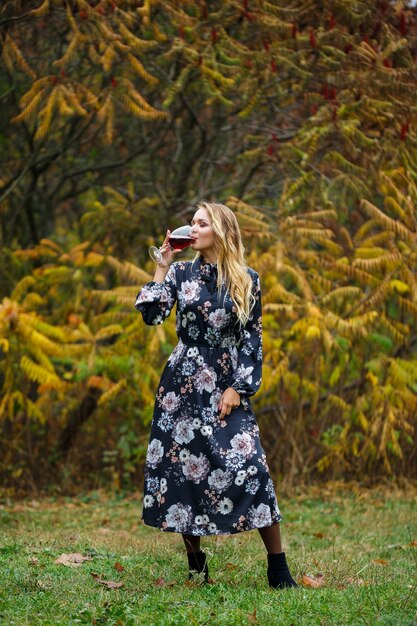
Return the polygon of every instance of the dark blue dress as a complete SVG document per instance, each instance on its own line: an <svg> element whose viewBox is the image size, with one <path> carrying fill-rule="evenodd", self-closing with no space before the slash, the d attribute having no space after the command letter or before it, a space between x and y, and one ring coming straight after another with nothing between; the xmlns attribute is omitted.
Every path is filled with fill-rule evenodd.
<svg viewBox="0 0 417 626"><path fill-rule="evenodd" d="M139 292L135 304L147 325L161 324L177 302L176 324L178 341L163 371L157 393L145 466L145 484L142 516L145 523L167 531L196 535L229 534L273 525L281 520L274 488L259 437L259 431L249 398L260 388L262 364L262 327L260 282L256 272L249 267L255 304L249 320L243 328L239 324L234 305L223 286L219 297L217 286L217 266L199 258L194 261L172 263L164 283L148 282ZM241 405L220 421L218 406L221 395L230 386L241 395Z"/></svg>

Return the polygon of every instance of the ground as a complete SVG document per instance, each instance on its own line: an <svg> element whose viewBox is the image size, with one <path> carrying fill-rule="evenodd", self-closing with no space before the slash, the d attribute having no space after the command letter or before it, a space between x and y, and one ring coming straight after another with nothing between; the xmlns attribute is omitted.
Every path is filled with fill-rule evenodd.
<svg viewBox="0 0 417 626"><path fill-rule="evenodd" d="M180 536L145 527L140 520L140 498L138 494L123 497L96 492L74 498L41 498L16 502L4 499L0 509L0 624L37 626L87 624L125 626L140 624L148 626L188 625L239 626L243 624L278 625L417 625L417 496L411 487L402 491L384 488L365 490L355 485L328 485L310 488L292 497L281 497L283 541L292 573L301 584L300 589L281 591L270 590L267 585L265 553L257 530L228 537L211 537L203 540L213 582L205 586L198 583L187 584L186 560ZM77 553L91 558L75 566L54 563L61 554ZM111 588L111 583L122 583L121 587Z"/></svg>

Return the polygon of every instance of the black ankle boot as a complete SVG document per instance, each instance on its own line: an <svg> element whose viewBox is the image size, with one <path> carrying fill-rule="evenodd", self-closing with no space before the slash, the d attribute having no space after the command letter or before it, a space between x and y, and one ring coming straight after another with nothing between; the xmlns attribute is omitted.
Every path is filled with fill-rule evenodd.
<svg viewBox="0 0 417 626"><path fill-rule="evenodd" d="M298 586L292 577L289 570L286 560L285 552L274 554L268 554L268 566L267 573L269 585L272 588L284 589L285 588L296 587Z"/></svg>
<svg viewBox="0 0 417 626"><path fill-rule="evenodd" d="M204 582L208 583L209 579L209 575L208 568L206 561L206 556L204 552L200 551L199 552L187 553L189 566L189 580L193 579L194 575L197 574L204 573Z"/></svg>

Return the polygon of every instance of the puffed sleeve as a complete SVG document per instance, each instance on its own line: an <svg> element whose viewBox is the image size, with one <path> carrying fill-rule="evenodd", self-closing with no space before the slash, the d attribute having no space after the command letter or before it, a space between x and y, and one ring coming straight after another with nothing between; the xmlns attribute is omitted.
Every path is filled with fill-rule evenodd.
<svg viewBox="0 0 417 626"><path fill-rule="evenodd" d="M249 319L245 325L240 327L238 348L237 367L234 373L231 387L237 391L241 397L249 397L255 394L258 390L261 384L262 374L262 308L260 282L258 274L252 270L251 272L253 284L252 291L255 301Z"/></svg>
<svg viewBox="0 0 417 626"><path fill-rule="evenodd" d="M176 276L175 262L170 268L163 283L152 281L145 284L139 292L134 305L137 310L141 312L144 322L149 325L154 325L161 324L169 315L177 299Z"/></svg>

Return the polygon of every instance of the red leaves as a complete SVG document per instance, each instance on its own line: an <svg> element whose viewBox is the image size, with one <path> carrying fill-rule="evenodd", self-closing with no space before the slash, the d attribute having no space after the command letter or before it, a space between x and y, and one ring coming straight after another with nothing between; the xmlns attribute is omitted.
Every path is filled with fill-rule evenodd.
<svg viewBox="0 0 417 626"><path fill-rule="evenodd" d="M401 124L400 135L400 140L404 141L406 138L410 128L410 126L409 122L408 122Z"/></svg>
<svg viewBox="0 0 417 626"><path fill-rule="evenodd" d="M391 68L392 66L392 61L390 59L386 58L384 58L383 61L383 65L388 68Z"/></svg>
<svg viewBox="0 0 417 626"><path fill-rule="evenodd" d="M270 63L270 67L272 72L276 72L277 71L277 67L275 61L272 59Z"/></svg>
<svg viewBox="0 0 417 626"><path fill-rule="evenodd" d="M406 35L407 33L408 27L406 17L403 11L400 14L400 31L402 35Z"/></svg>
<svg viewBox="0 0 417 626"><path fill-rule="evenodd" d="M215 27L212 27L211 32L211 36L213 44L215 44L216 43L218 39L218 35L217 30Z"/></svg>
<svg viewBox="0 0 417 626"><path fill-rule="evenodd" d="M117 86L118 82L116 78L115 77L111 77L110 81L112 88L115 88Z"/></svg>
<svg viewBox="0 0 417 626"><path fill-rule="evenodd" d="M292 38L295 39L297 38L297 25L298 24L294 23L292 25Z"/></svg>
<svg viewBox="0 0 417 626"><path fill-rule="evenodd" d="M334 16L333 13L330 13L329 18L329 30L332 30L336 25L336 21Z"/></svg>
<svg viewBox="0 0 417 626"><path fill-rule="evenodd" d="M312 48L316 48L317 43L316 40L314 29L311 29L310 31L309 38L310 44Z"/></svg>

